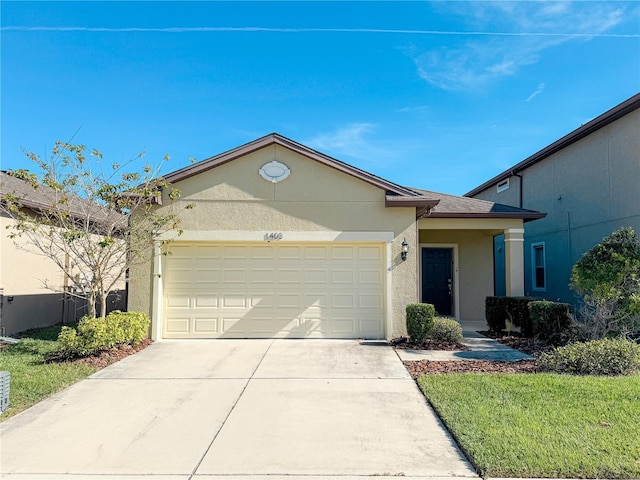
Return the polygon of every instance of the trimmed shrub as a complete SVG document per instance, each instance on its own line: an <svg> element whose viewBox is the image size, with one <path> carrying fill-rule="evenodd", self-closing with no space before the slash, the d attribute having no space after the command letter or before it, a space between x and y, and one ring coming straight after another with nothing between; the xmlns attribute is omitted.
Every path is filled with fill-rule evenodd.
<svg viewBox="0 0 640 480"><path fill-rule="evenodd" d="M504 297L507 316L513 324L521 329L522 334L528 337L533 337L533 327L528 306L530 302L535 301L535 298L527 297Z"/></svg>
<svg viewBox="0 0 640 480"><path fill-rule="evenodd" d="M534 336L550 344L557 345L565 343L571 336L571 329L573 321L571 313L571 305L563 303L548 301L533 301L529 303L530 315L533 327Z"/></svg>
<svg viewBox="0 0 640 480"><path fill-rule="evenodd" d="M113 311L104 318L94 318L87 315L81 319L76 329L68 327L63 327L58 338L61 347L61 351L70 356L88 356L100 350L111 348L125 344L135 345L147 337L150 320L143 312L129 312Z"/></svg>
<svg viewBox="0 0 640 480"><path fill-rule="evenodd" d="M543 369L559 373L566 373L582 375L629 375L640 371L640 345L630 340L622 338L606 338L582 343L573 343L550 352L542 354L539 360L540 364Z"/></svg>
<svg viewBox="0 0 640 480"><path fill-rule="evenodd" d="M421 303L414 303L406 305L406 322L408 334L413 342L418 343L422 343L428 336L431 332L433 328L435 309L434 305Z"/></svg>
<svg viewBox="0 0 640 480"><path fill-rule="evenodd" d="M493 332L500 332L505 329L505 321L507 317L505 308L502 299L505 297L488 296L485 301L485 315L489 330Z"/></svg>
<svg viewBox="0 0 640 480"><path fill-rule="evenodd" d="M508 320L515 326L520 328L522 333L526 336L533 336L533 328L529 312L528 304L537 299L529 297L492 297L486 297L485 304L485 313L489 329L494 332L500 332L506 328L506 320Z"/></svg>
<svg viewBox="0 0 640 480"><path fill-rule="evenodd" d="M455 343L463 342L463 333L460 324L454 319L443 317L435 317L433 321L433 327L429 336L433 340L444 342Z"/></svg>

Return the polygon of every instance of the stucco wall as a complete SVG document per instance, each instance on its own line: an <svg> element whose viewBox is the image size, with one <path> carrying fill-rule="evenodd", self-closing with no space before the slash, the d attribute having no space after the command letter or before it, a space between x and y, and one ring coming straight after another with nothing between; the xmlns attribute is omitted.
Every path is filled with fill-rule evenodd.
<svg viewBox="0 0 640 480"><path fill-rule="evenodd" d="M188 203L196 203L195 209L181 212L181 228L186 231L318 232L323 231L348 232L393 232L391 285L393 336L405 333L404 309L407 303L417 300L415 208L385 208L385 191L282 147L273 145L234 160L226 164L176 183L174 187L181 189L182 197L174 206L179 208ZM129 309L151 312L152 284L152 265L148 263L132 268L129 296ZM258 172L260 167L275 159L287 165L292 172L288 179L274 184L263 179ZM414 251L404 263L400 259L400 244L405 237ZM161 210L171 209L167 201Z"/></svg>
<svg viewBox="0 0 640 480"><path fill-rule="evenodd" d="M420 230L419 237L420 244L457 244L458 250L458 263L460 321L485 320L485 298L493 294L493 239L490 230Z"/></svg>
<svg viewBox="0 0 640 480"><path fill-rule="evenodd" d="M546 218L525 224L525 291L531 295L574 303L577 297L568 288L571 268L584 252L601 241L603 237L623 226L631 226L640 234L640 110L636 110L523 171L523 207L548 213ZM547 258L547 288L545 292L533 292L532 287L531 264L531 243L544 241ZM517 206L516 196L506 192L496 193L495 185L475 196L479 198Z"/></svg>
<svg viewBox="0 0 640 480"><path fill-rule="evenodd" d="M5 228L16 223L5 214L0 214L0 284L2 299L0 322L0 334L10 334L34 328L47 326L62 322L71 323L86 313L86 302L81 298L72 299L63 297L64 276L61 269L49 257L37 253L26 238L8 238L10 231ZM125 281L123 279L116 284L117 295L121 300L116 301L112 300L107 302L107 310L126 309L125 295ZM72 274L77 271L72 269Z"/></svg>
<svg viewBox="0 0 640 480"><path fill-rule="evenodd" d="M27 246L24 239L12 239L8 238L9 231L5 227L16 223L4 214L0 214L0 288L2 288L2 309L0 326L4 331L0 333L10 334L31 328L50 325L61 320L63 306L62 295L44 287L45 280L54 286L63 285L62 274L53 261L45 257L20 248L17 245Z"/></svg>

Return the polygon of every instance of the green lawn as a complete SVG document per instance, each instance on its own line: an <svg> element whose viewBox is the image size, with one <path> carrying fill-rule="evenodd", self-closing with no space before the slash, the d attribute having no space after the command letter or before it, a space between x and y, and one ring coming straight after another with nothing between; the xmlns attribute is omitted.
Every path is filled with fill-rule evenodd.
<svg viewBox="0 0 640 480"><path fill-rule="evenodd" d="M418 380L419 385L469 458L483 476L504 477L640 478L640 375L625 377L582 377L552 374L449 374L445 375L422 375Z"/></svg>
<svg viewBox="0 0 640 480"><path fill-rule="evenodd" d="M31 331L20 343L0 349L0 370L11 372L10 395L10 408L0 415L0 422L14 415L56 392L93 373L97 370L88 366L68 363L50 364L44 364L44 355L57 349L57 336L61 327L53 327Z"/></svg>

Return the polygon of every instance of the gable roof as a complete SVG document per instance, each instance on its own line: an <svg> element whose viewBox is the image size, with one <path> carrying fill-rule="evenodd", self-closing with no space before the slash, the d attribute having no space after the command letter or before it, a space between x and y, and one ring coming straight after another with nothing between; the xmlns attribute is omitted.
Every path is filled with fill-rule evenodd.
<svg viewBox="0 0 640 480"><path fill-rule="evenodd" d="M301 155L347 174L396 195L414 197L419 196L411 190L338 160L294 141L276 133L272 133L255 140L171 173L163 176L165 180L171 183L177 182L227 163L248 154L271 145L280 145Z"/></svg>
<svg viewBox="0 0 640 480"><path fill-rule="evenodd" d="M438 199L439 203L424 217L435 218L516 218L523 219L525 222L546 217L546 213L520 208L479 199L457 196L420 189L412 188L424 198Z"/></svg>
<svg viewBox="0 0 640 480"><path fill-rule="evenodd" d="M547 214L494 203L401 186L312 149L276 133L272 133L258 139L168 174L162 178L170 183L175 183L223 165L243 156L272 145L280 145L310 159L364 181L385 191L385 207L416 207L416 218L427 217L466 218L522 218L526 221L544 217Z"/></svg>
<svg viewBox="0 0 640 480"><path fill-rule="evenodd" d="M639 108L640 108L640 92L609 110L587 123L556 141L507 170L494 177L465 194L466 197L471 197L491 187L497 183L508 178L521 171L539 162L576 142Z"/></svg>
<svg viewBox="0 0 640 480"><path fill-rule="evenodd" d="M168 183L175 183L225 164L250 153L272 145L279 145L317 162L366 182L385 191L386 195L385 202L385 207L416 207L418 217L426 212L439 202L436 200L423 198L417 193L412 190L389 181L324 154L276 133L272 133L253 141L168 174L163 177Z"/></svg>

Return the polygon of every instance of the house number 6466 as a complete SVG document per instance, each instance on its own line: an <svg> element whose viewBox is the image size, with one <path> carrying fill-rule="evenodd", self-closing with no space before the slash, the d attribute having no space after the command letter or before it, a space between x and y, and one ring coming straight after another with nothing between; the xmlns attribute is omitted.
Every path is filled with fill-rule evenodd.
<svg viewBox="0 0 640 480"><path fill-rule="evenodd" d="M267 242L274 241L278 241L283 239L283 233L279 232L268 232L270 233L265 233L264 238L264 240L269 241Z"/></svg>

